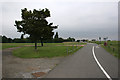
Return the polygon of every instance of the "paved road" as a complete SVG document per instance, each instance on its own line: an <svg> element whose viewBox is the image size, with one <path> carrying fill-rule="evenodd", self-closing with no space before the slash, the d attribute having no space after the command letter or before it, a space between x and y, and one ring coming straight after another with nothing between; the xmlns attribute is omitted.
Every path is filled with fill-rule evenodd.
<svg viewBox="0 0 120 80"><path fill-rule="evenodd" d="M107 78L106 76L100 68L96 62L93 56L93 54L92 50L93 46L95 46L94 50L95 52L95 56L96 54L97 59L100 63L104 69L109 75L112 78L117 78L118 76L118 59L113 56L107 52L102 48L101 47L97 47L96 48L97 44L92 44L88 43L85 47L76 52L74 55L70 56L69 56L64 60L50 72L48 74L46 77L47 78Z"/></svg>

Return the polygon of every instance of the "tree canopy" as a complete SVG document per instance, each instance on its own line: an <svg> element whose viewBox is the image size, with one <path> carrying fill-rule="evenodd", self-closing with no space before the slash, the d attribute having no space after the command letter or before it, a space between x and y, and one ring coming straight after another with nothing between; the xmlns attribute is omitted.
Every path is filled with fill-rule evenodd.
<svg viewBox="0 0 120 80"><path fill-rule="evenodd" d="M34 40L36 48L35 46L36 49L37 47L37 41L40 40L41 40L41 43L43 46L42 41L43 40L53 38L54 32L52 31L58 27L59 26L53 26L52 27L53 23L47 23L49 22L45 19L48 17L50 17L50 12L47 8L43 9L39 9L39 10L34 9L33 11L29 10L28 12L27 8L25 8L21 10L22 14L21 13L22 17L22 20L20 21L15 21L15 25L17 28L18 32L23 32L24 36L25 34L29 34L31 39Z"/></svg>

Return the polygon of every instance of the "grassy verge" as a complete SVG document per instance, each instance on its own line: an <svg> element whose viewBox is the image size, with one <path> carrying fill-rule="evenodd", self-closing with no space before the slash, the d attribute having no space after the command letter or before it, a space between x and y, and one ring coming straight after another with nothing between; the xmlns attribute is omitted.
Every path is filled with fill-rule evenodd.
<svg viewBox="0 0 120 80"><path fill-rule="evenodd" d="M50 58L53 57L66 56L72 54L81 48L83 47L74 47L74 48L73 50L73 46L45 46L43 47L38 47L37 51L36 49L35 51L34 47L24 47L17 49L13 51L13 55L21 58L41 58L46 57Z"/></svg>
<svg viewBox="0 0 120 80"><path fill-rule="evenodd" d="M113 47L101 45L104 49L116 57L120 58L118 53L118 49Z"/></svg>
<svg viewBox="0 0 120 80"><path fill-rule="evenodd" d="M102 47L107 51L113 55L118 58L120 58L119 52L120 46L118 45L119 41L107 41L107 46L104 46L104 41L101 42L101 47ZM99 41L94 42L97 44L99 44Z"/></svg>

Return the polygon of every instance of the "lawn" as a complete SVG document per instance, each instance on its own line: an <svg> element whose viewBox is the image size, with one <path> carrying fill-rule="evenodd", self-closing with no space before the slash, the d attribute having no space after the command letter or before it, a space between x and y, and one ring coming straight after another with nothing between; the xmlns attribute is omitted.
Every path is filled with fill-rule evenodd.
<svg viewBox="0 0 120 80"><path fill-rule="evenodd" d="M1 46L2 44L2 49L12 48L15 47L19 47L27 45L33 45L34 47L34 43L0 43ZM69 43L70 42L66 43L68 42L64 43L44 43L44 46L49 46L62 45L72 45L75 44L73 45L80 44L86 44L84 43L79 43L75 42ZM41 45L41 43L36 44L39 45Z"/></svg>
<svg viewBox="0 0 120 80"><path fill-rule="evenodd" d="M2 43L2 49L10 48L23 46L26 45L34 45L34 43Z"/></svg>
<svg viewBox="0 0 120 80"><path fill-rule="evenodd" d="M13 55L21 58L35 58L48 57L48 58L60 56L67 56L67 52L67 50L66 46L57 46L49 47L51 46L47 47L38 47L37 51L36 49L35 51L34 47L23 47L19 49L13 51ZM68 54L74 54L72 53L76 51L76 50L72 52L69 52ZM69 51L71 48L73 47L69 47ZM80 46L79 48L81 48Z"/></svg>
<svg viewBox="0 0 120 80"><path fill-rule="evenodd" d="M17 47L22 46L22 47L17 49L13 51L13 55L21 58L41 58L46 57L50 58L53 57L66 56L74 53L78 50L84 46L76 46L79 45L84 45L87 43L79 43L75 42L73 43L44 43L44 46L43 47L39 46L38 47L36 51L34 48L34 44L35 43L3 43L3 49L14 47ZM33 45L33 46L24 46L26 45ZM40 43L37 44L40 45Z"/></svg>

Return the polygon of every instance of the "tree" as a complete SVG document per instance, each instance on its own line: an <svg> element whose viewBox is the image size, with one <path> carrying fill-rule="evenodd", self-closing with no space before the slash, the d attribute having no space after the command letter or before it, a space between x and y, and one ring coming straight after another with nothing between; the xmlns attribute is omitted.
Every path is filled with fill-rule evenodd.
<svg viewBox="0 0 120 80"><path fill-rule="evenodd" d="M85 42L87 40L83 39L81 41Z"/></svg>
<svg viewBox="0 0 120 80"><path fill-rule="evenodd" d="M103 38L104 40L105 41L109 38L107 37Z"/></svg>
<svg viewBox="0 0 120 80"><path fill-rule="evenodd" d="M96 39L92 39L92 41L96 41Z"/></svg>
<svg viewBox="0 0 120 80"><path fill-rule="evenodd" d="M101 45L101 37L99 37L99 42Z"/></svg>
<svg viewBox="0 0 120 80"><path fill-rule="evenodd" d="M17 28L18 32L23 32L23 34L27 34L31 36L30 37L35 43L35 49L37 49L37 43L40 39L41 43L41 46L43 46L43 40L52 38L54 34L54 32L52 32L53 30L57 28L57 26L51 26L54 24L52 23L49 24L46 19L48 17L50 17L50 12L47 8L38 10L34 9L32 12L31 10L27 11L27 8L25 8L21 10L22 14L22 20L20 21L15 21L15 25Z"/></svg>
<svg viewBox="0 0 120 80"><path fill-rule="evenodd" d="M7 37L5 36L3 36L2 39L2 43L7 43L8 41Z"/></svg>
<svg viewBox="0 0 120 80"><path fill-rule="evenodd" d="M62 38L54 38L53 41L55 43L59 43L64 42L64 39Z"/></svg>
<svg viewBox="0 0 120 80"><path fill-rule="evenodd" d="M24 34L22 34L21 37L22 40L24 38Z"/></svg>
<svg viewBox="0 0 120 80"><path fill-rule="evenodd" d="M0 35L0 43L2 43L2 35Z"/></svg>
<svg viewBox="0 0 120 80"><path fill-rule="evenodd" d="M77 42L80 42L80 40L77 40Z"/></svg>
<svg viewBox="0 0 120 80"><path fill-rule="evenodd" d="M67 39L68 42L72 42L76 40L75 39L70 37L68 38Z"/></svg>
<svg viewBox="0 0 120 80"><path fill-rule="evenodd" d="M8 38L8 43L12 43L13 42L11 38Z"/></svg>
<svg viewBox="0 0 120 80"><path fill-rule="evenodd" d="M54 38L58 39L58 32L56 32L56 34Z"/></svg>

